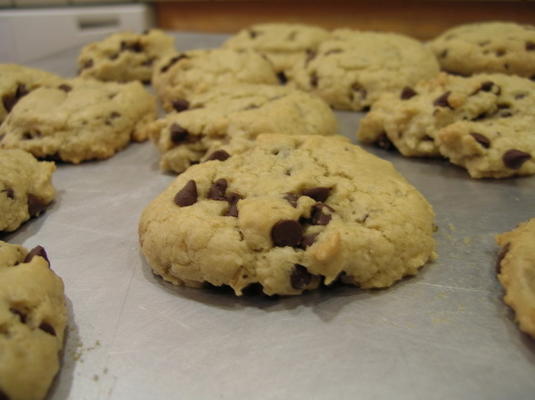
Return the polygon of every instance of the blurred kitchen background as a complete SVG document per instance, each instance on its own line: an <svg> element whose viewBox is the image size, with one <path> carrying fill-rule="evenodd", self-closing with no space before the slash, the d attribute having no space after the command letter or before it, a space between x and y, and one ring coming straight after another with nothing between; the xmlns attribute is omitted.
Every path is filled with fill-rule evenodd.
<svg viewBox="0 0 535 400"><path fill-rule="evenodd" d="M388 0L366 1L313 0L263 1L205 1L201 0L163 1L55 0L0 0L0 62L26 63L69 48L100 39L114 32L127 30L140 32L154 26L167 30L180 31L230 33L255 23L274 21L301 22L319 25L326 28L343 27L400 32L425 40L433 37L452 25L481 20L504 20L535 24L535 1L401 1Z"/></svg>

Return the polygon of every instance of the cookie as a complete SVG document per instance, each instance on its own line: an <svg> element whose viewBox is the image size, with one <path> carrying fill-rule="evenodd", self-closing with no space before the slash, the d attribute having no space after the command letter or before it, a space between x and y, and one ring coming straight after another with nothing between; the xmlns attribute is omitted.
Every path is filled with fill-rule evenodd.
<svg viewBox="0 0 535 400"><path fill-rule="evenodd" d="M496 73L513 74L529 78L535 79L535 25L520 25L508 22L484 22L458 26L448 30L429 43L429 47L435 54L443 70L453 73L464 75L469 75L479 73Z"/></svg>
<svg viewBox="0 0 535 400"><path fill-rule="evenodd" d="M21 150L0 150L0 231L14 231L25 221L42 213L55 198L55 190L52 184L52 175L56 168L54 162L39 162L30 154Z"/></svg>
<svg viewBox="0 0 535 400"><path fill-rule="evenodd" d="M397 93L384 95L373 106L371 110L361 121L357 136L364 143L374 143L387 148L393 145L405 156L430 157L448 157L450 161L467 169L473 178L493 177L502 178L517 175L534 174L535 137L530 127L535 121L535 83L524 78L499 74L479 74L467 78L443 73L435 78L401 90Z"/></svg>
<svg viewBox="0 0 535 400"><path fill-rule="evenodd" d="M535 338L535 249L533 245L535 242L535 218L518 225L514 230L501 234L496 237L497 242L502 248L498 258L498 278L505 290L504 302L514 310L516 315L516 320L521 330Z"/></svg>
<svg viewBox="0 0 535 400"><path fill-rule="evenodd" d="M290 73L290 80L299 88L319 95L334 108L344 110L362 110L368 108L382 93L398 91L404 87L414 85L420 80L432 78L439 70L437 61L431 51L418 41L399 34L358 31L341 29L333 31L331 37L320 44L317 51L312 53L294 67Z"/></svg>
<svg viewBox="0 0 535 400"><path fill-rule="evenodd" d="M110 36L99 42L89 44L83 48L78 58L79 75L84 78L89 77L104 81L128 82L136 80L144 82L150 82L153 68L159 59L167 53L173 53L175 50L173 37L166 34L160 30L154 29L142 34L138 34L129 32L117 33Z"/></svg>
<svg viewBox="0 0 535 400"><path fill-rule="evenodd" d="M329 34L325 29L316 26L294 23L267 23L263 24L256 24L242 30L227 40L222 47L240 50L253 50L263 55L272 62L277 72L282 83L286 82L287 77L285 72L293 67L295 63L301 60L308 54L314 52L322 41L328 38Z"/></svg>
<svg viewBox="0 0 535 400"><path fill-rule="evenodd" d="M64 333L67 321L63 281L51 270L45 250L40 245L29 251L18 245L13 245L0 241L0 398L14 400L35 400L44 399L52 382L60 367L59 353L63 346Z"/></svg>
<svg viewBox="0 0 535 400"><path fill-rule="evenodd" d="M182 172L192 164L212 159L222 160L253 147L255 138L260 134L267 133L325 135L334 135L337 131L336 117L326 103L317 97L301 91L280 86L244 84L216 88L205 94L197 96L188 104L189 110L178 113L171 113L151 124L147 132L162 154L160 164L161 169Z"/></svg>
<svg viewBox="0 0 535 400"><path fill-rule="evenodd" d="M388 162L371 155L341 136L297 135L259 135L255 147L249 151L232 157L223 162L211 161L193 166L177 177L175 181L144 210L139 225L140 246L154 272L173 284L200 287L205 281L214 286L229 285L239 296L247 287L260 285L265 294L293 295L339 280L365 288L382 288L390 286L404 276L416 274L419 268L435 257L432 233L434 214L430 204Z"/></svg>
<svg viewBox="0 0 535 400"><path fill-rule="evenodd" d="M148 123L153 121L156 115L156 105L154 97L145 90L139 82L123 84L85 79L76 79L66 82L58 88L39 88L20 100L0 127L0 148L19 148L27 151L39 158L50 158L77 164L86 160L109 158L128 144L131 140L142 141L147 138L145 128Z"/></svg>
<svg viewBox="0 0 535 400"><path fill-rule="evenodd" d="M0 125L5 118L19 100L33 90L42 86L55 87L61 84L62 80L59 76L40 70L19 65L11 64L0 64Z"/></svg>
<svg viewBox="0 0 535 400"><path fill-rule="evenodd" d="M232 49L213 49L209 50L195 50L169 55L165 57L156 65L153 76L153 82L156 92L164 107L168 111L174 110L173 105L179 104L177 111L181 111L181 103L191 101L193 96L207 92L219 86L241 83L268 84L277 85L280 84L275 71L270 62L257 53L250 51L240 51Z"/></svg>

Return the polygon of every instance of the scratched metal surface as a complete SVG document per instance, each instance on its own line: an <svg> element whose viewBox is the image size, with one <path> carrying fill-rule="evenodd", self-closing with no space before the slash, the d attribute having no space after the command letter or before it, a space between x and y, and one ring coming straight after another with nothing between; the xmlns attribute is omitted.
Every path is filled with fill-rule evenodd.
<svg viewBox="0 0 535 400"><path fill-rule="evenodd" d="M139 251L136 228L141 210L174 179L157 171L158 154L150 143L132 145L108 161L59 166L54 178L59 196L50 210L3 240L30 246L41 244L47 248L54 269L65 281L71 317L62 371L48 399L52 400L239 399L468 399L533 399L535 388L535 342L516 330L511 311L501 302L502 291L495 277L496 235L535 215L535 178L478 181L470 180L464 171L445 162L405 159L397 154L369 148L374 153L389 160L430 200L437 214L439 260L425 267L417 277L405 280L384 291L363 291L347 286L276 300L264 298L236 298L224 293L173 287L154 277ZM77 48L38 61L31 65L71 77L74 73ZM224 35L177 34L177 49L219 46ZM341 133L352 138L360 117L358 113L338 113Z"/></svg>

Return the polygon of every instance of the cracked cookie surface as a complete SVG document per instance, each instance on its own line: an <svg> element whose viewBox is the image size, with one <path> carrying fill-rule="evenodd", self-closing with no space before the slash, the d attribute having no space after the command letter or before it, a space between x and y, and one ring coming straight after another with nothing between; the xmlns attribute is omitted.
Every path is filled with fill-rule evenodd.
<svg viewBox="0 0 535 400"><path fill-rule="evenodd" d="M12 64L0 64L0 124L5 118L19 100L30 92L42 86L49 87L56 87L61 84L62 80L60 77L48 72L20 65Z"/></svg>
<svg viewBox="0 0 535 400"><path fill-rule="evenodd" d="M93 78L104 81L128 82L135 80L146 82L150 82L154 65L164 55L175 51L174 44L174 38L157 29L153 29L143 34L139 34L128 32L119 33L111 35L99 42L91 43L83 48L78 58L79 76L85 78Z"/></svg>
<svg viewBox="0 0 535 400"><path fill-rule="evenodd" d="M13 231L30 218L38 215L45 210L55 197L55 190L52 184L52 175L56 168L54 162L39 162L30 154L21 150L6 150L0 149L0 231Z"/></svg>
<svg viewBox="0 0 535 400"><path fill-rule="evenodd" d="M154 97L147 92L138 81L124 84L80 78L65 82L57 88L40 88L23 97L17 104L0 127L0 148L19 148L27 151L39 158L51 158L77 164L86 160L109 158L132 141L142 141L147 139L145 127L148 123L153 121L156 115L156 105Z"/></svg>
<svg viewBox="0 0 535 400"><path fill-rule="evenodd" d="M370 106L382 93L396 91L408 85L413 85L423 79L429 79L439 72L438 64L432 52L421 43L411 38L399 34L358 31L340 29L332 32L331 37L321 43L316 52L312 52L301 62L297 63L290 73L290 81L299 88L317 94L335 108L345 110L363 110Z"/></svg>
<svg viewBox="0 0 535 400"><path fill-rule="evenodd" d="M211 49L193 50L169 55L163 58L155 67L152 81L159 99L167 111L177 110L174 106L183 102L190 102L193 96L208 92L222 85L245 83L279 85L279 81L273 66L270 62L254 51L240 51L232 49L221 49Z"/></svg>
<svg viewBox="0 0 535 400"><path fill-rule="evenodd" d="M162 154L160 162L161 169L182 172L192 164L215 158L222 160L247 150L254 145L255 138L262 133L300 134L321 135L334 135L337 131L337 124L334 114L326 103L316 96L298 90L280 86L243 84L217 88L205 94L193 97L193 101L181 104L189 110L178 113L171 113L151 124L148 129L149 136Z"/></svg>
<svg viewBox="0 0 535 400"><path fill-rule="evenodd" d="M502 247L498 260L498 278L505 290L504 302L510 306L515 312L517 322L521 330L535 338L535 250L533 245L535 242L535 217L521 224L511 231L501 234L496 237L497 244Z"/></svg>
<svg viewBox="0 0 535 400"><path fill-rule="evenodd" d="M154 272L173 284L197 287L206 282L216 286L229 285L239 296L249 285L260 285L266 294L294 295L339 280L366 288L388 287L404 276L416 274L419 268L435 257L432 233L434 214L430 204L389 163L370 154L339 136L260 135L253 149L222 162L211 161L191 167L177 178L167 189L147 206L140 219L139 234L141 248Z"/></svg>
<svg viewBox="0 0 535 400"><path fill-rule="evenodd" d="M429 47L435 54L443 70L463 75L469 75L477 73L491 73L496 72L508 74L513 74L529 78L535 79L535 25L523 25L507 22L486 22L458 26L446 31L429 43Z"/></svg>
<svg viewBox="0 0 535 400"><path fill-rule="evenodd" d="M404 156L431 157L447 157L452 163L466 168L472 178L502 178L517 175L527 175L535 173L535 137L530 126L535 123L535 83L524 78L499 74L479 74L467 78L441 73L438 77L411 87L406 87L397 93L382 96L362 120L357 135L361 141L387 147L394 145Z"/></svg>
<svg viewBox="0 0 535 400"><path fill-rule="evenodd" d="M44 249L40 245L28 252L22 247L0 241L0 398L12 400L37 400L44 399L52 382L60 367L59 353L63 346L63 340L67 319L63 282L51 269Z"/></svg>

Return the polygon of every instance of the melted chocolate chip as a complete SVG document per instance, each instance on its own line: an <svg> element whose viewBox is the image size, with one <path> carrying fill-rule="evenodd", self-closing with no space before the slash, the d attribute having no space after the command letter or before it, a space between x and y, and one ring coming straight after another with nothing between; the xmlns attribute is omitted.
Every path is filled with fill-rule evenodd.
<svg viewBox="0 0 535 400"><path fill-rule="evenodd" d="M500 251L497 257L496 266L496 272L499 274L501 271L501 262L508 252L510 248L510 242L509 242L505 244L505 245Z"/></svg>
<svg viewBox="0 0 535 400"><path fill-rule="evenodd" d="M328 197L330 195L331 189L330 187L315 187L317 188L312 188L303 190L302 193L305 197L306 196L310 197L319 202L324 202Z"/></svg>
<svg viewBox="0 0 535 400"><path fill-rule="evenodd" d="M20 99L21 98L28 94L29 92L25 85L23 84L18 84L18 85L14 93L10 95L4 95L2 98L3 105L6 111L10 112L12 109Z"/></svg>
<svg viewBox="0 0 535 400"><path fill-rule="evenodd" d="M37 216L44 210L46 209L47 205L42 199L34 195L29 193L27 196L27 199L28 211L31 217Z"/></svg>
<svg viewBox="0 0 535 400"><path fill-rule="evenodd" d="M197 202L198 196L197 188L195 180L189 180L186 184L180 191L178 191L174 198L174 203L181 207L185 207L190 206Z"/></svg>
<svg viewBox="0 0 535 400"><path fill-rule="evenodd" d="M400 97L402 100L406 100L411 98L417 95L417 92L413 90L413 89L409 87L405 87L402 91Z"/></svg>
<svg viewBox="0 0 535 400"><path fill-rule="evenodd" d="M296 208L299 196L300 195L298 195L294 193L286 193L283 198L287 201L292 205L292 207Z"/></svg>
<svg viewBox="0 0 535 400"><path fill-rule="evenodd" d="M190 58L186 55L184 54L180 54L171 58L167 64L162 67L161 66L160 72L163 73L167 72L174 64L183 59Z"/></svg>
<svg viewBox="0 0 535 400"><path fill-rule="evenodd" d="M503 162L505 166L511 169L519 169L527 160L531 159L531 154L515 149L511 149L504 153L502 157Z"/></svg>
<svg viewBox="0 0 535 400"><path fill-rule="evenodd" d="M238 209L237 205L239 200L243 197L237 193L233 192L231 192L227 194L226 199L227 200L229 204L229 208L228 209L224 215L227 216L238 217Z"/></svg>
<svg viewBox="0 0 535 400"><path fill-rule="evenodd" d="M535 51L535 42L527 41L525 45L526 52L527 51Z"/></svg>
<svg viewBox="0 0 535 400"><path fill-rule="evenodd" d="M278 247L283 247L287 246L296 247L300 245L302 239L303 233L303 229L298 221L292 220L281 220L274 224L271 230L271 237L274 245Z"/></svg>
<svg viewBox="0 0 535 400"><path fill-rule="evenodd" d="M188 101L184 99L177 99L173 101L172 100L172 105L175 111L180 112L187 110L189 110L188 109L190 105Z"/></svg>
<svg viewBox="0 0 535 400"><path fill-rule="evenodd" d="M140 42L136 41L137 42L131 42L121 41L120 47L120 51L130 51L138 53L143 51L143 46Z"/></svg>
<svg viewBox="0 0 535 400"><path fill-rule="evenodd" d="M310 85L315 88L318 86L318 81L319 79L316 73L317 72L313 72L310 77Z"/></svg>
<svg viewBox="0 0 535 400"><path fill-rule="evenodd" d="M324 208L331 212L335 211L330 207L323 203L316 203L312 208L311 212L310 223L313 225L327 225L330 221L332 217L329 213L324 213Z"/></svg>
<svg viewBox="0 0 535 400"><path fill-rule="evenodd" d="M303 249L305 249L309 247L314 244L319 233L314 233L312 234L307 234L303 236L300 247Z"/></svg>
<svg viewBox="0 0 535 400"><path fill-rule="evenodd" d="M170 138L173 143L177 145L181 144L189 140L189 132L177 123L173 123L170 128Z"/></svg>
<svg viewBox="0 0 535 400"><path fill-rule="evenodd" d="M66 84L62 84L58 86L58 89L62 90L67 93L71 91L72 89L72 87L70 85Z"/></svg>
<svg viewBox="0 0 535 400"><path fill-rule="evenodd" d="M281 71L277 73L277 77L281 85L287 85L285 84L289 81L288 80L284 72L282 71Z"/></svg>
<svg viewBox="0 0 535 400"><path fill-rule="evenodd" d="M54 327L48 323L43 321L39 326L39 329L53 336L56 336L56 333Z"/></svg>
<svg viewBox="0 0 535 400"><path fill-rule="evenodd" d="M35 256L39 256L43 258L50 264L47 254L45 250L42 246L38 245L29 251L25 258L24 258L23 262L26 263L30 262Z"/></svg>
<svg viewBox="0 0 535 400"><path fill-rule="evenodd" d="M296 290L300 290L306 287L311 281L313 275L308 272L307 268L299 264L295 264L290 277L291 286Z"/></svg>
<svg viewBox="0 0 535 400"><path fill-rule="evenodd" d="M483 134L472 132L474 133L470 133L470 134L479 144L485 148L489 148L491 144L490 140L485 136Z"/></svg>
<svg viewBox="0 0 535 400"><path fill-rule="evenodd" d="M25 324L27 320L27 315L19 310L12 308L10 308L9 311L13 314L17 315L19 318L20 322Z"/></svg>
<svg viewBox="0 0 535 400"><path fill-rule="evenodd" d="M394 145L388 137L386 133L382 133L377 139L375 143L377 146L385 150L390 151L396 148L395 147Z"/></svg>
<svg viewBox="0 0 535 400"><path fill-rule="evenodd" d="M230 156L226 151L222 150L215 150L207 159L207 161L214 160L224 161L228 159Z"/></svg>
<svg viewBox="0 0 535 400"><path fill-rule="evenodd" d="M9 188L7 188L0 191L0 193L5 193L6 195L9 199L13 199L15 198L15 194L13 189Z"/></svg>
<svg viewBox="0 0 535 400"><path fill-rule="evenodd" d="M1 388L0 391L0 400L11 400L9 396L4 392L3 392Z"/></svg>
<svg viewBox="0 0 535 400"><path fill-rule="evenodd" d="M208 192L207 197L208 199L217 200L222 200L222 201L226 200L226 196L225 195L227 188L228 184L226 180L224 179L219 179L213 183Z"/></svg>
<svg viewBox="0 0 535 400"><path fill-rule="evenodd" d="M451 93L452 92L448 91L446 92L434 100L433 104L436 106L441 107L447 107L453 109L449 103L448 102L448 98Z"/></svg>

